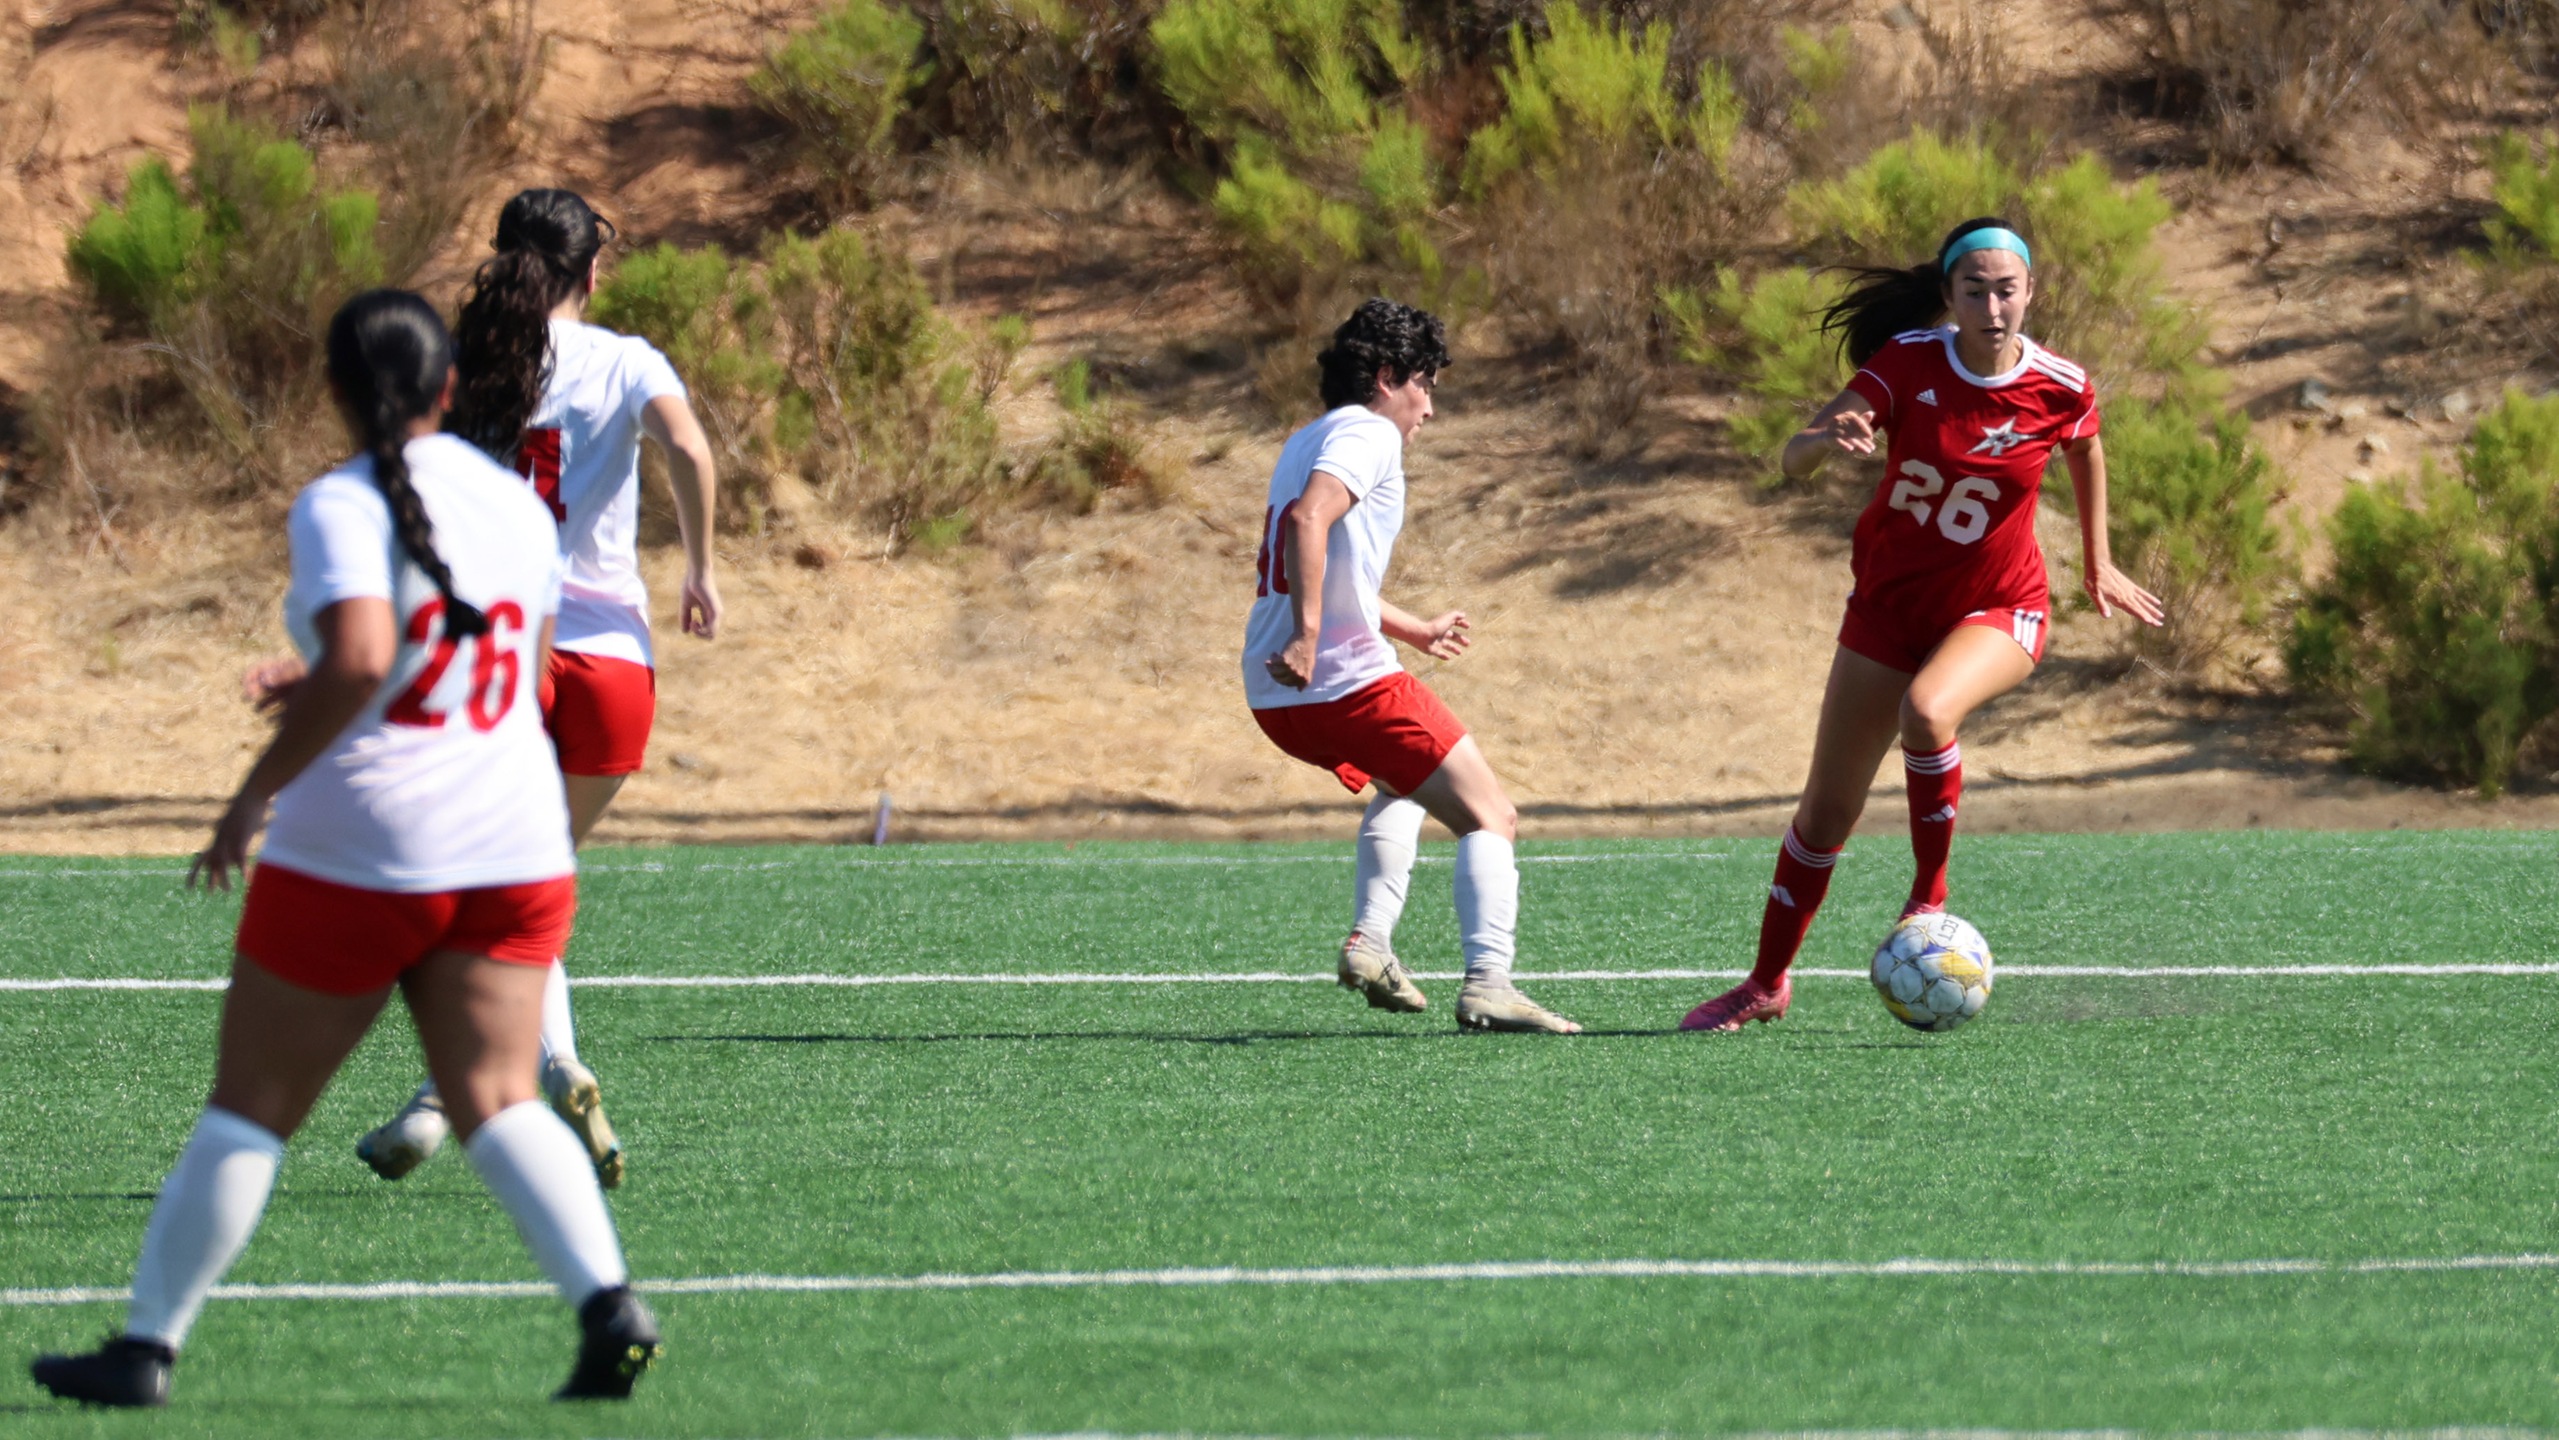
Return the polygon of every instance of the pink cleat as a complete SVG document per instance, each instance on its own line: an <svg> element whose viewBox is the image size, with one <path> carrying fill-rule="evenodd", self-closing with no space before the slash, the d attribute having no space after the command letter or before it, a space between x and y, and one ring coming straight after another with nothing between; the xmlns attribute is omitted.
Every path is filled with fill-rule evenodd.
<svg viewBox="0 0 2559 1440"><path fill-rule="evenodd" d="M1753 1020L1763 1024L1784 1017L1791 1001L1791 976L1782 976L1776 986L1771 989L1750 978L1723 995L1696 1006L1682 1021L1679 1028L1684 1031L1738 1031Z"/></svg>
<svg viewBox="0 0 2559 1440"><path fill-rule="evenodd" d="M1919 916L1946 914L1944 904L1913 900L1905 906L1900 918L1904 923Z"/></svg>

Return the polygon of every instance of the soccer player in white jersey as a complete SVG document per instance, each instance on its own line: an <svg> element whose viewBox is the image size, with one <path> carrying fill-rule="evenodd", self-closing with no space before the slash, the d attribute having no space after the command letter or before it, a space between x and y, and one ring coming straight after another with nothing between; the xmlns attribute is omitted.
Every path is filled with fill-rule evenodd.
<svg viewBox="0 0 2559 1440"><path fill-rule="evenodd" d="M1426 814L1459 835L1454 893L1466 969L1455 1017L1467 1029L1575 1034L1580 1027L1526 998L1512 983L1518 879L1514 856L1517 814L1481 749L1434 693L1401 667L1391 639L1450 660L1469 647L1468 620L1460 610L1425 620L1384 601L1379 591L1406 512L1404 445L1432 415L1436 375L1449 361L1442 321L1418 308L1375 297L1361 304L1318 359L1325 414L1290 437L1272 475L1242 663L1247 699L1258 724L1283 752L1334 774L1352 793L1376 784L1358 838L1353 925L1340 954L1337 979L1377 1008L1410 1013L1427 1008L1426 997L1391 949Z"/></svg>
<svg viewBox="0 0 2559 1440"><path fill-rule="evenodd" d="M347 302L327 332L329 382L362 452L304 489L291 510L287 624L308 666L298 677L271 676L283 710L276 734L243 782L189 876L225 889L274 812L240 921L209 1101L160 1193L143 1242L124 1332L89 1354L41 1356L33 1378L59 1397L112 1406L165 1405L177 1352L210 1292L257 1228L289 1138L398 987L471 1161L580 1318L585 1337L562 1398L623 1398L659 1346L656 1323L630 1290L621 1249L597 1179L576 1135L537 1098L543 972L567 936L575 909L575 863L561 782L539 722L536 690L559 602L562 566L537 501L473 445L437 432L453 387L452 342L431 305L404 291L372 291Z"/></svg>
<svg viewBox="0 0 2559 1440"><path fill-rule="evenodd" d="M543 710L566 780L572 838L582 843L627 777L640 768L654 715L653 648L637 548L640 442L645 435L665 451L686 563L678 610L683 631L706 640L715 636L721 616L710 547L716 476L709 445L670 362L646 341L582 321L612 227L579 196L564 189L533 189L516 194L500 213L493 257L480 267L455 327L462 380L448 427L514 467L547 507L568 565L555 649L544 682ZM623 1149L603 1110L598 1082L577 1056L564 972L555 964L544 1006L545 1091L581 1135L607 1188L618 1186L624 1173ZM434 1154L448 1131L431 1082L395 1117L361 1139L358 1154L386 1179L397 1179Z"/></svg>

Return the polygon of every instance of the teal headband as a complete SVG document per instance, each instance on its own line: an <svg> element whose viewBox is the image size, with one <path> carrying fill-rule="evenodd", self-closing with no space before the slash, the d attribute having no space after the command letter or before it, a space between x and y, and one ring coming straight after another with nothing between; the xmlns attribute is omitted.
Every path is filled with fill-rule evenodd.
<svg viewBox="0 0 2559 1440"><path fill-rule="evenodd" d="M1991 249L2006 250L2017 255L2031 267L2033 263L2030 250L2025 240L2013 231L1999 227L1989 227L1965 233L1949 244L1940 258L1940 271L1949 270L1961 256L1980 250Z"/></svg>

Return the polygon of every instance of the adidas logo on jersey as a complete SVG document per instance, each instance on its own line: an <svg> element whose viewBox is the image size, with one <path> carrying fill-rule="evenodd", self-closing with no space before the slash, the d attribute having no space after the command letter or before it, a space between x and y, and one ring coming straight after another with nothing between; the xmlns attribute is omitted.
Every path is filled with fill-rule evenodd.
<svg viewBox="0 0 2559 1440"><path fill-rule="evenodd" d="M1939 404L1938 400L1933 388L1921 390L1917 397L1918 402L1929 405L1934 406Z"/></svg>

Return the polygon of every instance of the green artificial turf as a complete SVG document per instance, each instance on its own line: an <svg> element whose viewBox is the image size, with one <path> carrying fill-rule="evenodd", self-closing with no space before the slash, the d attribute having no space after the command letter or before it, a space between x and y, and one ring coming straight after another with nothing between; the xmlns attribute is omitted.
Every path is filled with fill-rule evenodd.
<svg viewBox="0 0 2559 1440"><path fill-rule="evenodd" d="M1604 1259L2179 1261L2418 1259L2559 1252L2557 976L2005 977L1984 1019L1950 1037L1898 1027L1861 981L1805 978L1788 1021L1732 1038L1664 1033L1719 981L1536 981L1543 970L1744 964L1772 847L1684 842L1525 847L1522 981L1593 1031L1570 1040L1456 1035L1443 980L1427 1016L1381 1016L1325 984L584 989L580 1036L633 1154L614 1208L639 1276L850 1275ZM82 1416L0 1371L0 1430L12 1434L960 1434L1058 1431L1475 1434L1914 1428L2274 1429L2559 1424L2552 1270L2247 1276L1788 1276L662 1297L670 1352L630 1406L567 1411L538 1400L565 1370L572 1327L551 1300L215 1301L199 1326L165 1416ZM1347 846L605 851L591 856L571 970L579 976L1323 971L1348 915ZM1955 903L2010 965L2193 966L2559 960L2559 836L2455 834L1968 838L1957 847ZM182 992L0 992L0 1287L119 1285L208 1078L214 995ZM266 1226L230 1278L238 1282L535 1279L509 1225L455 1154L384 1186L348 1148L415 1083L415 1046L393 1013L294 1142ZM182 894L168 862L0 860L0 978L220 975L237 902ZM1896 844L1860 842L1811 941L1808 967L1857 967L1891 917L1908 861ZM1419 873L1398 949L1421 970L1455 968L1445 847ZM0 1358L94 1339L119 1306L0 1307Z"/></svg>

